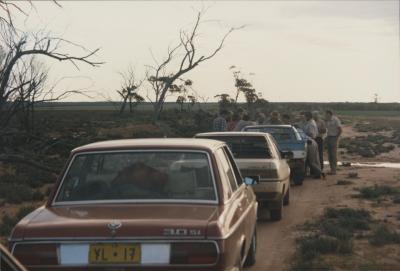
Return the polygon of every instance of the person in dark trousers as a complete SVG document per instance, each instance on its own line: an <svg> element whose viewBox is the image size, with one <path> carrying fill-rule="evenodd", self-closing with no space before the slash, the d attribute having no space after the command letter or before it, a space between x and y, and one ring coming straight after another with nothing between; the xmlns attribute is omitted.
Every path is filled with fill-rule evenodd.
<svg viewBox="0 0 400 271"><path fill-rule="evenodd" d="M319 113L318 111L314 111L313 114L313 118L317 125L318 131L318 133L315 139L316 142L318 146L319 160L320 160L321 170L323 170L324 166L324 160L323 156L324 148L324 137L326 133L326 126L324 120L323 120L319 117Z"/></svg>
<svg viewBox="0 0 400 271"><path fill-rule="evenodd" d="M328 157L330 166L330 171L328 174L332 175L336 175L337 161L337 153L339 138L342 132L342 127L340 120L335 116L334 116L332 111L331 110L327 110L325 115L326 119L327 136L326 140L328 153Z"/></svg>

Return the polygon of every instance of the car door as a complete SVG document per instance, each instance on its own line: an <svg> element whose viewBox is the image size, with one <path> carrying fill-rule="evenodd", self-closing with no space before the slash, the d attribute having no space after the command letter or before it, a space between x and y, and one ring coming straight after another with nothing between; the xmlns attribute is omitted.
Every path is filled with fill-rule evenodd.
<svg viewBox="0 0 400 271"><path fill-rule="evenodd" d="M254 233L256 221L256 214L257 208L255 207L256 201L255 195L251 187L245 185L239 170L235 162L232 154L229 148L226 146L223 148L225 156L231 168L238 186L237 197L237 201L239 202L240 210L241 230L245 237L246 243L246 252L250 245L250 241Z"/></svg>

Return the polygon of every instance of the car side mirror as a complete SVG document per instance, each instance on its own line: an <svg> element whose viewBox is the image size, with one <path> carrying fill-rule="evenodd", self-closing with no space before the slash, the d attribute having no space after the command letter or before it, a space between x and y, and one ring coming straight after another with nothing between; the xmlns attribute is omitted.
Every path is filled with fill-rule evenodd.
<svg viewBox="0 0 400 271"><path fill-rule="evenodd" d="M257 180L250 177L245 177L243 180L246 185L248 186L252 186L258 184L258 181Z"/></svg>
<svg viewBox="0 0 400 271"><path fill-rule="evenodd" d="M293 152L289 151L285 151L287 152L281 152L281 154L282 158L287 159L293 159Z"/></svg>

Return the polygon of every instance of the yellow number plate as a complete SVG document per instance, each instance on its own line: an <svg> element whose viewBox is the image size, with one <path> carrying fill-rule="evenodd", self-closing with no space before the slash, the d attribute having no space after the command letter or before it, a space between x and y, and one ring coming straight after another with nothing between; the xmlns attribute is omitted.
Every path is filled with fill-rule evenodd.
<svg viewBox="0 0 400 271"><path fill-rule="evenodd" d="M92 264L139 264L141 257L141 252L140 245L136 244L94 244L90 245L89 254L89 263Z"/></svg>

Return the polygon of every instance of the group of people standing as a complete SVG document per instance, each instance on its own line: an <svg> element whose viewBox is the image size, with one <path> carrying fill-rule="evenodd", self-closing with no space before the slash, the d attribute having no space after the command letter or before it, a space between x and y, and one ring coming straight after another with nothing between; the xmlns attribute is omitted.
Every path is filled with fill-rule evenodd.
<svg viewBox="0 0 400 271"><path fill-rule="evenodd" d="M241 131L244 127L253 125L272 124L288 124L290 123L283 120L288 120L290 119L289 115L283 115L281 121L280 115L277 111L273 111L268 119L264 113L260 112L257 113L253 122L247 112L240 107L236 112L233 113L229 111L224 109L220 111L218 116L214 119L213 124L213 131L219 132L222 131Z"/></svg>
<svg viewBox="0 0 400 271"><path fill-rule="evenodd" d="M328 155L328 159L330 166L330 170L328 174L335 175L337 166L337 153L339 138L342 132L341 122L337 116L335 116L331 110L326 110L325 115L325 120L322 119L317 110L311 113L310 111L302 112L302 120L298 125L299 128L303 130L308 137L308 146L307 165L310 169L312 175L317 178L324 175L323 169L324 167L323 159L324 147L324 141L326 144Z"/></svg>
<svg viewBox="0 0 400 271"><path fill-rule="evenodd" d="M289 124L302 129L308 138L308 142L306 167L310 169L310 174L316 178L325 177L324 169L324 143L326 144L330 169L328 174L335 175L337 166L337 153L339 138L342 132L341 122L337 116L335 116L331 110L325 110L325 119L321 118L318 111L312 112L308 111L300 113L300 121L292 122L288 114L281 115L276 111L271 112L269 120L262 112L257 113L255 117L255 121L251 120L249 115L243 109L239 108L235 113L225 110L221 110L213 122L213 131L240 131L246 126L268 124L276 125L283 124Z"/></svg>

